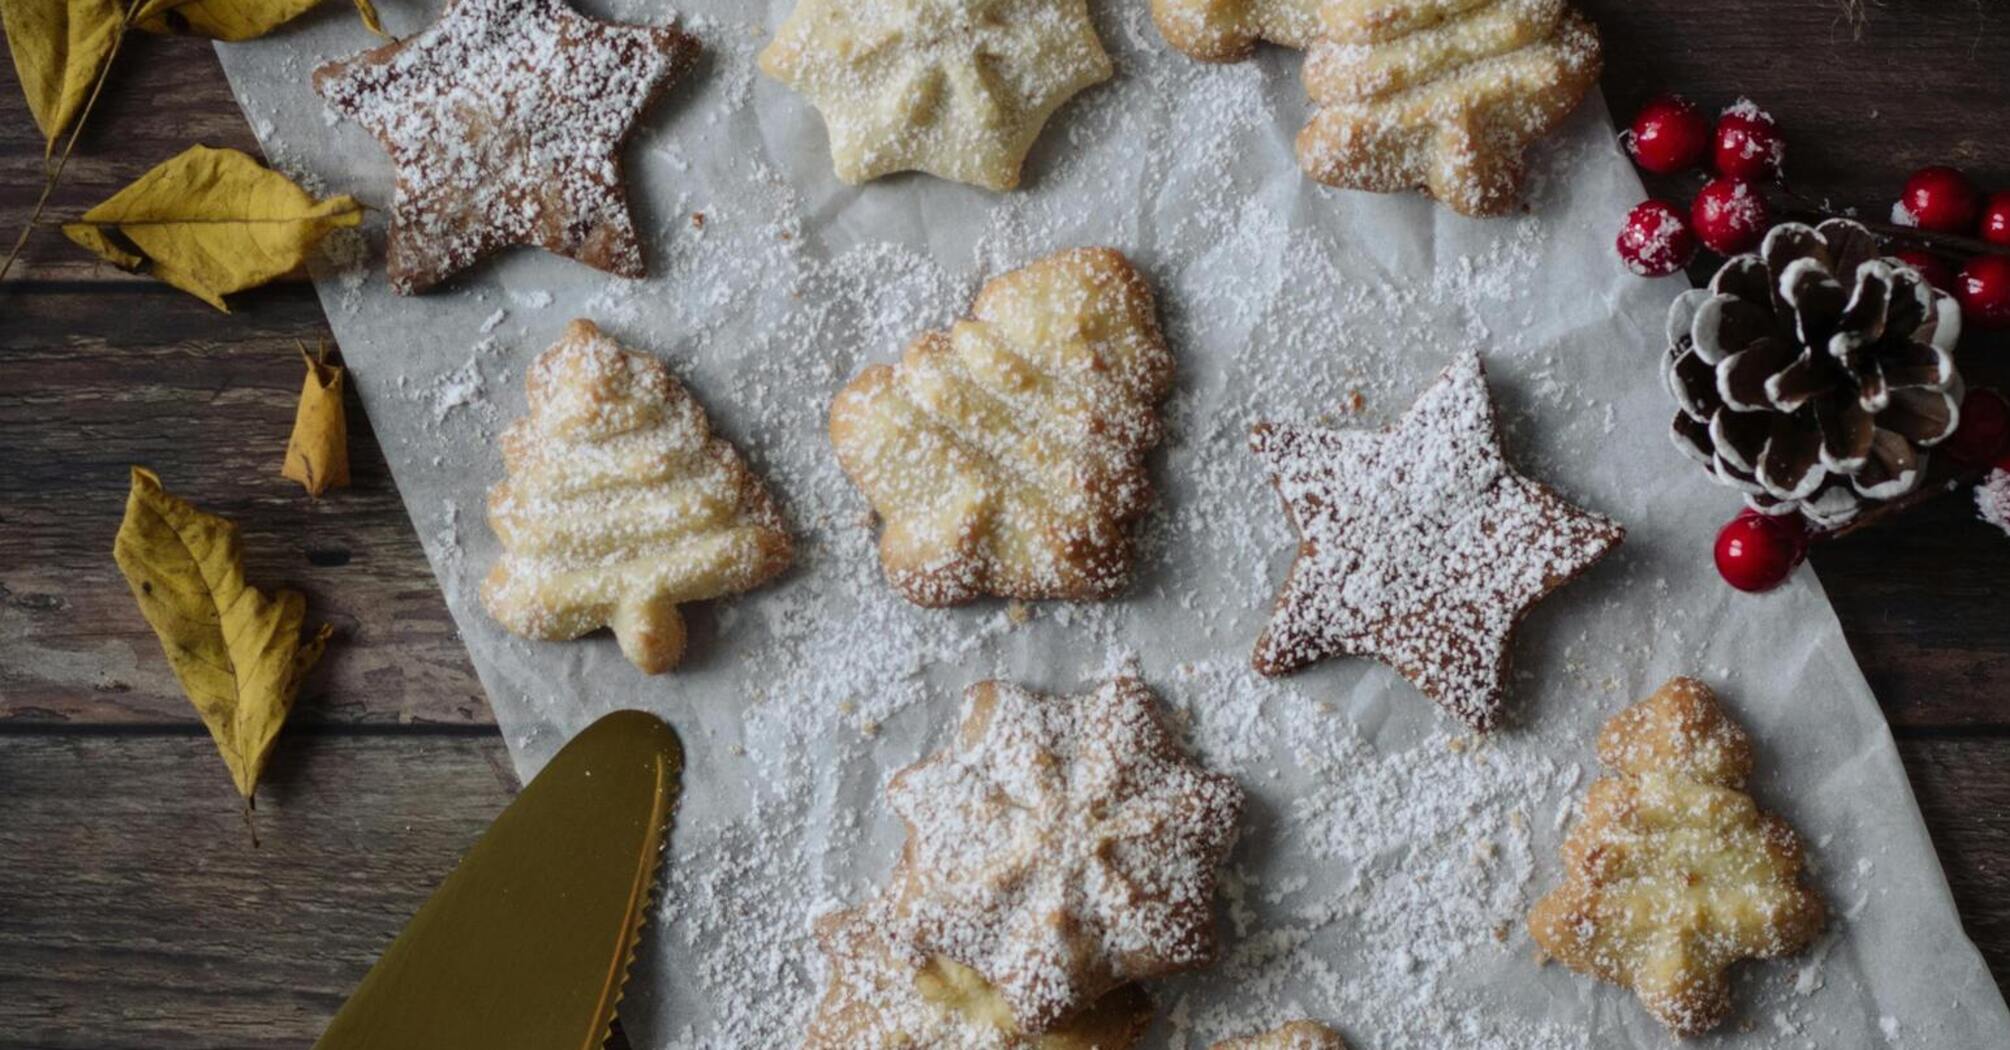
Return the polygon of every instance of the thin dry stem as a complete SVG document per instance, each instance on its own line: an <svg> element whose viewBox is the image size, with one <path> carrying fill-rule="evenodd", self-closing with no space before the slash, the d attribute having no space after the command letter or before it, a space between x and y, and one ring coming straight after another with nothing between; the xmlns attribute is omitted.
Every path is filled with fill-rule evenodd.
<svg viewBox="0 0 2010 1050"><path fill-rule="evenodd" d="M81 135L87 120L107 81L141 1L131 0L110 51L103 62L84 106L73 121L63 149L50 164L45 157L45 179L35 205L6 258L0 261L0 280L4 280L23 250L30 236L39 222Z"/></svg>

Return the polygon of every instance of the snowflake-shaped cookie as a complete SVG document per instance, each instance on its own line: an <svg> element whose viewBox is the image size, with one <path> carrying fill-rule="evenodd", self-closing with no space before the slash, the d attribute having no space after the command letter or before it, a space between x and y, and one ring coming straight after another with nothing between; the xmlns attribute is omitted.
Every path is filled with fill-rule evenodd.
<svg viewBox="0 0 2010 1050"><path fill-rule="evenodd" d="M974 969L997 988L1021 1030L1039 1033L1123 983L1204 965L1215 953L1212 908L1218 866L1233 842L1243 794L1231 778L1205 769L1184 753L1163 724L1151 691L1141 681L1120 677L1081 697L1047 697L1001 681L972 686L953 746L897 774L887 793L910 833L891 896L896 940L921 957L941 955Z"/></svg>
<svg viewBox="0 0 2010 1050"><path fill-rule="evenodd" d="M1021 1033L1004 1009L995 989L973 970L939 956L919 961L905 959L889 945L882 901L824 916L815 929L826 960L826 990L811 1023L801 1050L1124 1050L1137 1042L1151 1022L1152 1002L1135 984L1119 987L1042 1034Z"/></svg>
<svg viewBox="0 0 2010 1050"><path fill-rule="evenodd" d="M1024 157L1051 113L1079 91L1111 76L1112 68L1087 13L1085 0L801 0L758 59L763 72L804 94L825 118L837 177L853 185L897 171L917 170L995 190L1017 186Z"/></svg>

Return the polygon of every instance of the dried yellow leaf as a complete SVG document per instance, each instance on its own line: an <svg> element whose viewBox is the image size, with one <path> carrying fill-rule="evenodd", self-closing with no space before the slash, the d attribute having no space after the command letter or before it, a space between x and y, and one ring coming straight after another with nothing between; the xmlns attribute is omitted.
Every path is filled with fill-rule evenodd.
<svg viewBox="0 0 2010 1050"><path fill-rule="evenodd" d="M114 556L144 615L160 640L173 671L210 732L242 797L250 800L305 673L319 657L332 630L325 625L303 639L305 600L298 592L281 591L273 601L245 583L237 527L166 493L155 474L135 466L125 516L115 541Z"/></svg>
<svg viewBox="0 0 2010 1050"><path fill-rule="evenodd" d="M331 487L346 487L350 482L346 442L346 420L343 399L344 369L328 361L325 355L318 357L307 355L303 347L302 354L307 370L281 474L301 484L310 496L318 497Z"/></svg>
<svg viewBox="0 0 2010 1050"><path fill-rule="evenodd" d="M390 39L390 34L383 28L380 16L372 0L354 0L359 17L366 29L377 36Z"/></svg>
<svg viewBox="0 0 2010 1050"><path fill-rule="evenodd" d="M227 312L223 296L300 270L318 240L336 228L356 226L361 220L362 206L346 194L318 202L294 183L240 151L196 146L165 162L84 215L81 221L63 225L69 239L124 269L148 273Z"/></svg>
<svg viewBox="0 0 2010 1050"><path fill-rule="evenodd" d="M104 66L112 58L121 34L125 11L118 0L7 0L0 4L0 21L31 113L49 149L82 111Z"/></svg>
<svg viewBox="0 0 2010 1050"><path fill-rule="evenodd" d="M159 34L195 35L219 41L237 42L259 38L317 5L321 0L144 0L136 16L136 24L146 31Z"/></svg>

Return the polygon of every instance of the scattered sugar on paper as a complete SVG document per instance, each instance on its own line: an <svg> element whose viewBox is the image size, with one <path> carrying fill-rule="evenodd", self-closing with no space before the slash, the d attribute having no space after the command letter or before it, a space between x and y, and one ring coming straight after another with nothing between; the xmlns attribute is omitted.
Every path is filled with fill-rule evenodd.
<svg viewBox="0 0 2010 1050"><path fill-rule="evenodd" d="M628 164L670 173L648 249L651 282L603 281L585 298L511 287L510 308L588 316L672 359L700 344L727 363L691 377L694 392L782 498L799 540L797 567L780 585L711 607L719 623L758 623L762 631L719 630L720 657L770 669L724 736L743 779L707 787L740 803L735 815L680 829L658 908L660 947L646 956L633 996L659 983L688 987L712 1014L700 1023L663 1012L655 1029L667 1048L796 1045L820 991L822 962L809 932L815 916L868 898L891 864L901 836L879 797L886 776L927 750L930 714L955 710L936 669L1000 660L1019 632L1065 629L1072 652L1102 655L1108 672L1134 665L1118 606L1036 606L1028 619L995 607L955 616L909 607L883 583L863 502L830 461L821 431L822 398L869 362L892 360L916 334L963 316L979 281L1067 244L1106 201L1092 193L986 197L984 229L966 258L944 258L893 240L828 251L815 234L820 211L761 150L704 155L646 120ZM1211 641L1246 644L1217 611L1266 609L1293 538L1246 449L1248 425L1284 409L1329 422L1371 426L1395 420L1436 367L1469 341L1526 358L1554 336L1526 306L1550 237L1535 217L1500 219L1490 248L1465 256L1409 260L1289 221L1302 193L1324 206L1346 206L1346 197L1258 176L1238 159L1249 149L1288 149L1289 120L1272 111L1278 71L1266 62L1216 68L1165 56L1142 4L1095 11L1120 73L1064 108L1036 150L1028 181L1081 187L1172 179L1198 206L1157 216L1150 238L1110 237L1148 273L1175 354L1227 347L1219 390L1182 385L1164 407L1170 436L1153 473L1186 486L1141 529L1137 597L1171 599ZM1257 677L1240 659L1196 659L1150 682L1176 711L1202 761L1235 774L1257 798L1229 870L1222 911L1228 951L1217 969L1153 986L1164 1020L1151 1045L1197 1048L1299 1011L1328 1018L1372 1050L1557 1050L1584 1045L1583 1031L1510 1016L1517 990L1476 983L1496 963L1536 974L1520 924L1583 785L1588 742L1569 754L1524 738L1479 745L1448 735L1370 743L1340 698ZM515 380L493 344L440 374L397 377L424 418L493 438L504 422L487 397ZM712 17L688 22L708 48L702 111L678 117L712 128L753 105L763 22ZM1559 380L1513 389L1501 406L1511 461L1538 478L1569 445L1523 441L1528 416L1572 415L1609 430L1611 408L1587 402ZM1796 1000L1767 1006L1784 1048L1814 1035ZM732 192L699 194L679 181L697 163L728 166ZM1828 940L1789 977L1803 998L1821 989ZM460 513L449 503L431 534L434 548L460 549ZM1203 582L1172 570L1207 549L1220 571ZM1546 171L1569 158L1538 155L1532 193L1550 192ZM630 2L611 13L642 22L660 15ZM339 270L351 311L365 281ZM529 698L533 709L575 701L556 694Z"/></svg>

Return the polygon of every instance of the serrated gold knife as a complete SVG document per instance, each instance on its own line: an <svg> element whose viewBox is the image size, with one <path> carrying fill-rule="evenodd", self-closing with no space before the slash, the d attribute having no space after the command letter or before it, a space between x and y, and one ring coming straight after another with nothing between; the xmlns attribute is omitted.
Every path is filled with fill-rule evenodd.
<svg viewBox="0 0 2010 1050"><path fill-rule="evenodd" d="M317 1043L314 1050L592 1050L606 1042L646 914L675 803L682 759L678 738L661 720L640 711L620 711L601 718L558 752L473 847L372 968Z"/></svg>

